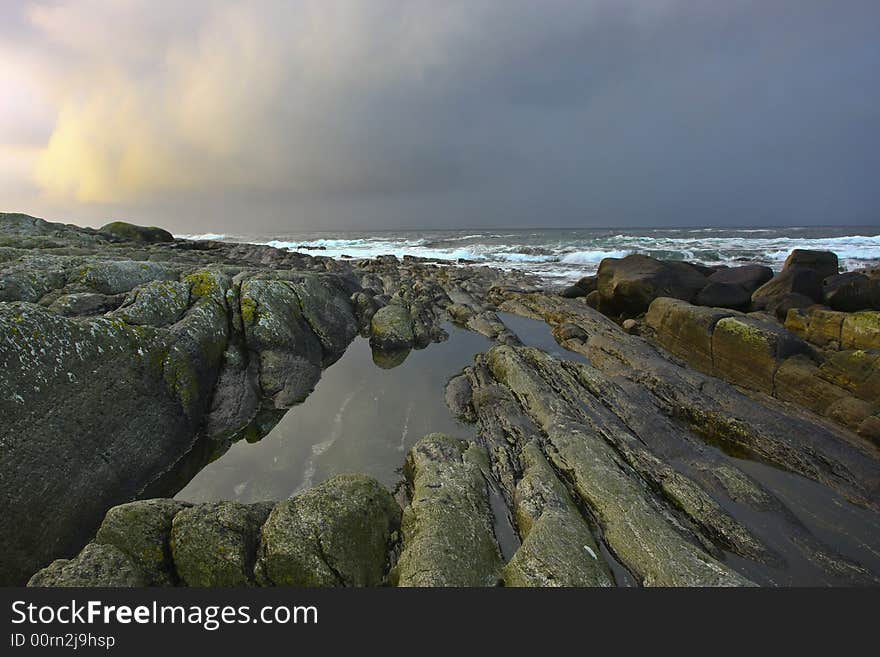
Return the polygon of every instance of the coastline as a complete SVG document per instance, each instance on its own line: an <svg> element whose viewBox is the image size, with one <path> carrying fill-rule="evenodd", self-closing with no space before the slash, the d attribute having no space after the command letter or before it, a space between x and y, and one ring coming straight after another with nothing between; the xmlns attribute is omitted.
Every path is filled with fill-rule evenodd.
<svg viewBox="0 0 880 657"><path fill-rule="evenodd" d="M837 256L796 252L779 272L755 265L722 269L639 256L611 258L559 295L534 276L482 266L441 266L415 257L347 261L251 244L178 240L164 231L116 225L103 232L53 224L21 215L0 215L0 319L5 337L0 353L3 414L2 491L5 531L3 583L39 585L506 585L510 586L715 585L878 584L880 355L879 272L840 274ZM391 371L411 353L448 339L447 321L493 343L448 381L443 398L453 414L476 429L472 439L429 432L401 457L402 481L395 491L365 475L337 475L293 498L247 503L225 500L194 504L171 500L174 490L238 440L258 441L301 403L356 339L369 339L374 363ZM545 352L504 324L498 311L540 321L564 349L584 356L586 363ZM805 510L850 539L838 542L806 517Z"/></svg>

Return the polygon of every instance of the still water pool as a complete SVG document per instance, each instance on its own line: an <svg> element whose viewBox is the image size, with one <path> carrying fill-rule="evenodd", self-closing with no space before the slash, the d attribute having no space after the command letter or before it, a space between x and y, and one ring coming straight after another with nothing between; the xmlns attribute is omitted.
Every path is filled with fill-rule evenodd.
<svg viewBox="0 0 880 657"><path fill-rule="evenodd" d="M428 432L443 432L465 439L474 439L475 429L456 420L445 405L444 391L447 380L473 361L473 356L490 348L492 343L480 335L450 326L446 327L450 339L409 353L403 362L388 370L375 365L368 341L358 337L338 361L325 371L315 389L303 403L290 409L267 435L257 442L238 441L221 457L207 465L176 495L177 499L199 502L215 500L235 500L247 502L285 498L341 473L354 472L372 475L391 488L401 479L401 469L407 450Z"/></svg>

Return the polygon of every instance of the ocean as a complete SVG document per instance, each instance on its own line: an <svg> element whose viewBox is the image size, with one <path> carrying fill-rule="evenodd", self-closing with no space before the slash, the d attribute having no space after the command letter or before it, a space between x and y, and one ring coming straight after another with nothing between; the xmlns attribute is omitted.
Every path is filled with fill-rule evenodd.
<svg viewBox="0 0 880 657"><path fill-rule="evenodd" d="M880 263L880 226L840 226L836 227L622 229L618 228L566 229L462 230L295 232L272 234L179 234L181 238L253 243L337 258L369 258L384 254L407 255L526 271L541 278L548 285L564 285L596 271L603 258L639 253L662 259L698 262L710 265L766 264L778 270L789 253L795 248L829 250L836 252L845 270Z"/></svg>

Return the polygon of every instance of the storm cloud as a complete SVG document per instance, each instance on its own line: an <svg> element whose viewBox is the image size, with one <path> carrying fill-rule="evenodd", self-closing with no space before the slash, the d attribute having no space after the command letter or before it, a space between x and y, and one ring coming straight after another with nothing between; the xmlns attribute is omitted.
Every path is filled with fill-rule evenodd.
<svg viewBox="0 0 880 657"><path fill-rule="evenodd" d="M510 0L423 1L419 0L194 2L82 1L3 3L0 16L0 208L97 225L112 217L162 224L178 231L267 231L325 228L806 224L877 224L880 201L880 5L870 1L553 0L545 2Z"/></svg>

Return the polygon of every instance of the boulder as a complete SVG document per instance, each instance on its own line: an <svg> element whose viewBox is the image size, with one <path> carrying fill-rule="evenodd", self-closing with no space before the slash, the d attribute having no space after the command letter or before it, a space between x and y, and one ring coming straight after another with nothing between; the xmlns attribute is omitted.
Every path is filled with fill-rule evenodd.
<svg viewBox="0 0 880 657"><path fill-rule="evenodd" d="M880 309L880 279L872 279L858 272L848 272L831 276L825 279L823 286L824 302L835 311L853 312L863 310Z"/></svg>
<svg viewBox="0 0 880 657"><path fill-rule="evenodd" d="M822 284L823 276L815 270L799 267L788 267L752 293L753 310L766 310L774 314L778 307L786 301L792 301L787 295L796 294L808 299L810 304L822 302ZM790 304L785 309L786 313L789 308L796 307Z"/></svg>
<svg viewBox="0 0 880 657"><path fill-rule="evenodd" d="M414 344L414 337L412 323L412 318L407 308L396 304L389 304L378 310L373 316L371 323L371 332L370 341L371 345L381 350L394 352L411 348Z"/></svg>
<svg viewBox="0 0 880 657"><path fill-rule="evenodd" d="M738 285L751 293L773 278L773 270L769 267L758 265L745 265L745 266L721 269L714 272L708 278L709 283L721 283Z"/></svg>
<svg viewBox="0 0 880 657"><path fill-rule="evenodd" d="M411 504L405 508L402 523L403 545L397 568L398 585L403 586L492 586L498 583L502 562L500 551L495 538L486 482L481 467L486 458L485 451L475 445L441 434L430 434L419 441L410 451L406 459L405 473L411 492Z"/></svg>
<svg viewBox="0 0 880 657"><path fill-rule="evenodd" d="M572 285L564 289L559 295L565 298L572 298L585 297L593 291L597 289L598 281L597 276L588 276L582 278Z"/></svg>
<svg viewBox="0 0 880 657"><path fill-rule="evenodd" d="M376 586L383 583L389 558L389 549L400 527L400 508L389 492L375 479L362 475L339 475L291 499L280 502L274 507L262 528L258 559L255 570L257 581L263 586Z"/></svg>
<svg viewBox="0 0 880 657"><path fill-rule="evenodd" d="M793 309L800 309L809 308L815 305L815 301L811 298L802 294L794 293L788 293L776 299L772 306L767 308L767 312L771 312L776 319L784 324L789 311Z"/></svg>
<svg viewBox="0 0 880 657"><path fill-rule="evenodd" d="M696 305L739 310L747 310L751 304L751 293L740 285L735 283L715 282L710 282L695 296L694 301Z"/></svg>
<svg viewBox="0 0 880 657"><path fill-rule="evenodd" d="M111 508L107 513L95 537L95 543L114 546L124 553L139 569L144 575L146 586L168 586L177 584L177 577L174 570L169 543L174 516L180 511L186 508L187 504L168 499L151 499L128 503Z"/></svg>
<svg viewBox="0 0 880 657"><path fill-rule="evenodd" d="M837 274L839 270L839 263L837 255L830 251L794 249L784 263L783 270L795 268L802 268L816 271L822 279Z"/></svg>
<svg viewBox="0 0 880 657"><path fill-rule="evenodd" d="M50 565L34 574L27 583L31 587L139 587L146 586L148 582L144 575L133 561L117 547L108 544L90 543L72 560L62 559L54 561Z"/></svg>
<svg viewBox="0 0 880 657"><path fill-rule="evenodd" d="M819 368L814 362L804 355L797 355L787 359L780 364L775 377L775 396L779 399L799 404L821 415L825 415L832 404L850 395L847 391L822 377Z"/></svg>
<svg viewBox="0 0 880 657"><path fill-rule="evenodd" d="M254 585L253 573L261 527L272 509L273 503L243 504L229 501L192 506L182 510L174 517L170 537L170 548L176 570L182 582L188 586L199 587L228 587Z"/></svg>
<svg viewBox="0 0 880 657"><path fill-rule="evenodd" d="M695 268L685 263L661 261L644 255L634 254L621 259L605 258L600 264L597 276L597 287L603 303L611 312L628 317L633 317L645 312L652 301L659 296L670 297L691 301L706 284L706 277Z"/></svg>
<svg viewBox="0 0 880 657"><path fill-rule="evenodd" d="M148 227L140 226L121 221L115 221L102 226L99 231L127 241L151 243L169 242L173 242L174 238L172 234L164 229L152 226Z"/></svg>

